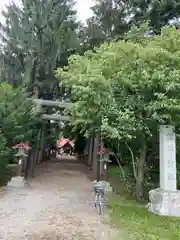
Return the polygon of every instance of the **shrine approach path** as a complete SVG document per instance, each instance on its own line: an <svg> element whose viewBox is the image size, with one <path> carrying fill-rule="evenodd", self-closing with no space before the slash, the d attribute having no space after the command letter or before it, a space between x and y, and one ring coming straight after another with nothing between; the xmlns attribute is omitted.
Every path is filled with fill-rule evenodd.
<svg viewBox="0 0 180 240"><path fill-rule="evenodd" d="M93 199L92 184L87 175L87 170L85 166L73 160L57 160L41 164L36 171L36 176L31 182L29 187L23 188L18 188L3 190L0 195L0 240L7 240L62 240L115 240L117 239L121 240L116 230L112 228L104 214L100 216L96 214L93 204Z"/></svg>

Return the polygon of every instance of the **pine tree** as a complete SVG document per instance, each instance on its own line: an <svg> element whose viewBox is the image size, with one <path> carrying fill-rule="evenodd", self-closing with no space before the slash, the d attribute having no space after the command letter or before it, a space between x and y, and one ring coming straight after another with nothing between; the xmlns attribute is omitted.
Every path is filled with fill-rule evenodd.
<svg viewBox="0 0 180 240"><path fill-rule="evenodd" d="M147 0L130 0L129 3L131 7L131 13L132 11L131 18L131 23L133 23L137 25L139 25L145 21L148 21L149 23L150 28L152 29L154 33L160 33L162 27L163 27L171 23L172 19L173 20L173 24L177 24L180 16L180 1L178 0L153 0L155 1Z"/></svg>
<svg viewBox="0 0 180 240"><path fill-rule="evenodd" d="M130 26L128 16L127 18L129 11L129 6L126 1L114 0L95 0L95 4L92 8L93 13L93 17L87 20L87 26L81 31L84 32L85 37L84 46L91 49L95 46L98 46L105 41L109 42L113 40L117 40L122 38L127 31L129 30Z"/></svg>
<svg viewBox="0 0 180 240"><path fill-rule="evenodd" d="M58 84L53 72L57 66L62 66L66 64L69 55L76 50L78 45L76 33L77 24L75 17L76 12L73 9L75 4L70 0L67 1L63 0L22 0L21 7L17 6L15 3L9 4L3 14L5 18L5 24L1 24L1 40L3 43L1 57L1 66L5 69L4 76L7 80L17 85L26 85L32 91L33 87L37 85L41 87L46 92L54 92L57 88Z"/></svg>

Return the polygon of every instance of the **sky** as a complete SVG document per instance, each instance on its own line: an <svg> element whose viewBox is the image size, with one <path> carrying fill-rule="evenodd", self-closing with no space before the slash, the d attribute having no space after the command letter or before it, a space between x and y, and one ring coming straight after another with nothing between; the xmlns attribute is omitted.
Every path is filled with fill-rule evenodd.
<svg viewBox="0 0 180 240"><path fill-rule="evenodd" d="M90 8L93 4L93 0L77 0L77 5L78 15L78 19L83 21L83 22L88 18L92 16L92 12Z"/></svg>
<svg viewBox="0 0 180 240"><path fill-rule="evenodd" d="M91 12L90 8L93 4L93 0L76 0L77 2L78 18L78 20L80 20L84 22L85 22L86 19L92 16L92 12ZM0 0L0 12L5 6L5 4L9 4L7 3L11 1L12 0Z"/></svg>

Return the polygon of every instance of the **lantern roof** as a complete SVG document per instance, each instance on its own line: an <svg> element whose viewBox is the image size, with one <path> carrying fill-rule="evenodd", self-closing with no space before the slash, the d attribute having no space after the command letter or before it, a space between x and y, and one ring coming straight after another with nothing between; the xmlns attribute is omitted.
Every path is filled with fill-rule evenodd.
<svg viewBox="0 0 180 240"><path fill-rule="evenodd" d="M23 142L20 142L20 143L12 147L12 149L23 149L28 151L31 150L31 147Z"/></svg>

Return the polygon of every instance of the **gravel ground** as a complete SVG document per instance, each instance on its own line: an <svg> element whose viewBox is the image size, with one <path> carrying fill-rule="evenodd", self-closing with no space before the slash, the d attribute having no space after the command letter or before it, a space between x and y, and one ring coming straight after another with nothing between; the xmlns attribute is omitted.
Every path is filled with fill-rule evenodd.
<svg viewBox="0 0 180 240"><path fill-rule="evenodd" d="M38 240L42 239L47 240L102 240L120 240L116 230L111 227L108 223L105 214L101 216L97 215L93 206L93 199L92 184L88 178L84 166L74 161L66 161L61 160L42 164L36 171L36 176L31 183L29 187L23 188L5 189L0 195L0 239L5 240Z"/></svg>

